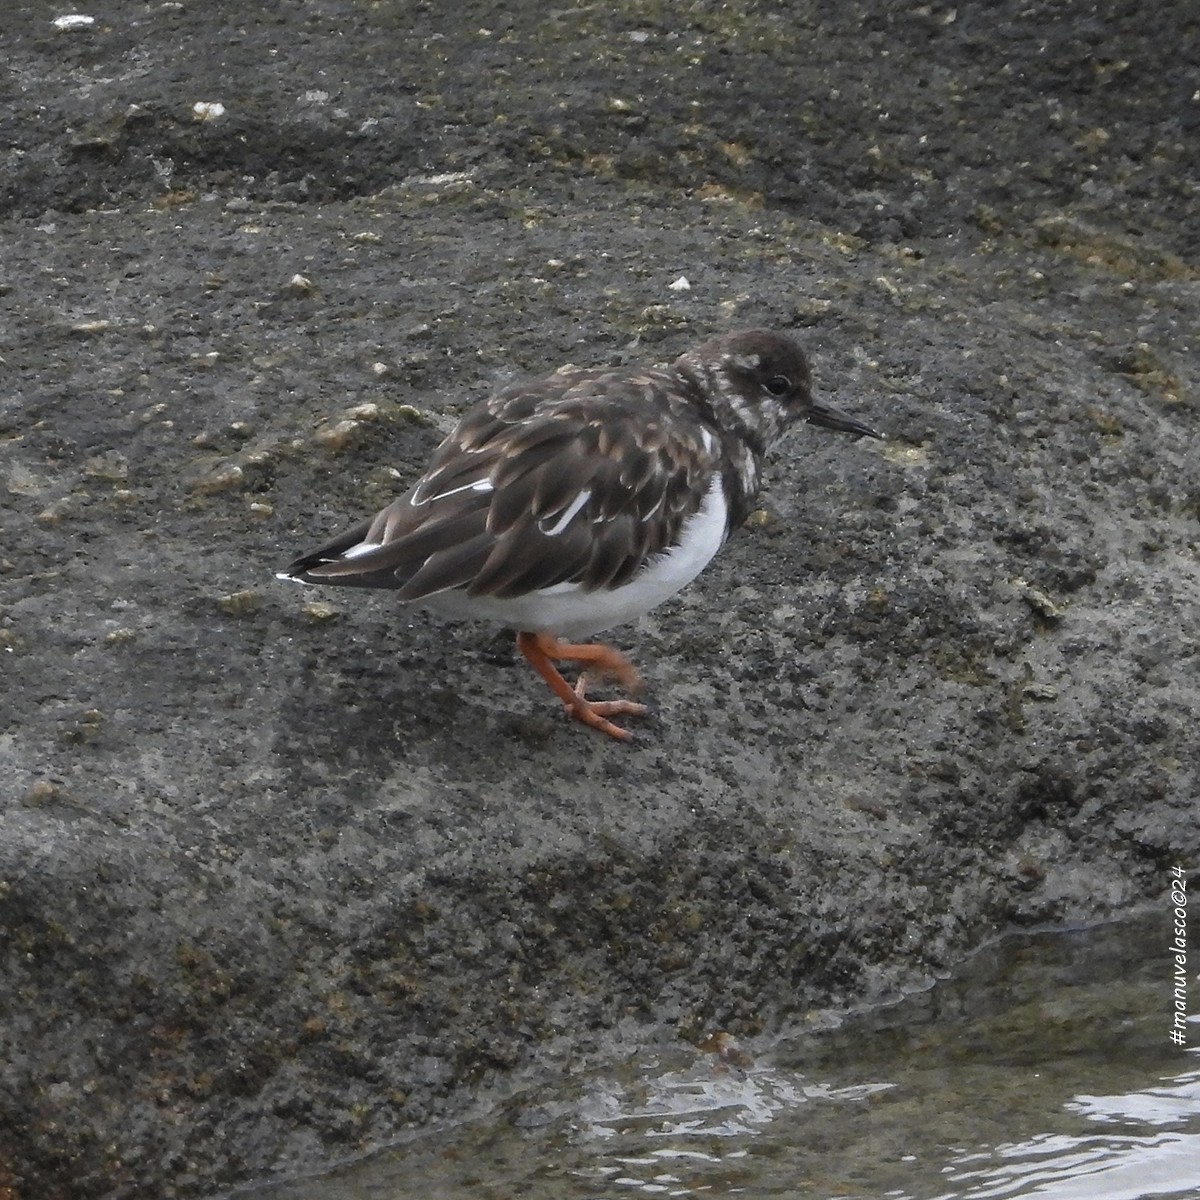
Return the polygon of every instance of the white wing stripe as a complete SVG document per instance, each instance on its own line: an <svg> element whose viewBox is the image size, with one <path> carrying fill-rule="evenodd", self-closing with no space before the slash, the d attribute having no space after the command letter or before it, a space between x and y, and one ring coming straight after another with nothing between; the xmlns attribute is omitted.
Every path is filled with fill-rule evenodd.
<svg viewBox="0 0 1200 1200"><path fill-rule="evenodd" d="M472 491L480 493L485 493L493 491L493 485L490 479L484 478L437 495L429 497L422 497L420 488L415 489L410 501L411 506L417 506L436 502L459 494L463 492Z"/></svg>
<svg viewBox="0 0 1200 1200"><path fill-rule="evenodd" d="M560 535L588 501L592 494L590 490L585 490L578 495L572 503L562 514L552 527L546 528L545 521L539 521L539 527L546 536L551 537Z"/></svg>

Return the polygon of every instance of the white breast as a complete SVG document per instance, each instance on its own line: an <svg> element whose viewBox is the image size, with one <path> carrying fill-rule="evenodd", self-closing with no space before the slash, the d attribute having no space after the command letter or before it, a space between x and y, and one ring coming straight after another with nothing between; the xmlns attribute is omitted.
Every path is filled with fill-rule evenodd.
<svg viewBox="0 0 1200 1200"><path fill-rule="evenodd" d="M584 637L632 620L652 610L692 581L708 564L723 544L727 531L727 508L720 476L716 474L699 510L684 523L678 544L652 559L633 580L613 590L584 591L578 584L562 584L523 596L509 598L471 597L460 591L439 593L422 601L422 605L445 615L463 619L492 621L519 631L548 632L567 638Z"/></svg>

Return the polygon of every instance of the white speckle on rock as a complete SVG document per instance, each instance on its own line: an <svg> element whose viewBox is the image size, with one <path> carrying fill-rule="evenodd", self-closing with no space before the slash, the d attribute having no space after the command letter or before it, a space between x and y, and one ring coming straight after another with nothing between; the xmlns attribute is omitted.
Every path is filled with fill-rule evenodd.
<svg viewBox="0 0 1200 1200"><path fill-rule="evenodd" d="M405 186L419 185L432 186L442 186L469 183L473 180L473 172L467 171L465 172L449 172L424 175L415 175L407 177L401 182Z"/></svg>
<svg viewBox="0 0 1200 1200"><path fill-rule="evenodd" d="M64 30L70 30L90 27L95 24L95 17L81 14L69 14L55 18L53 24L58 28Z"/></svg>
<svg viewBox="0 0 1200 1200"><path fill-rule="evenodd" d="M691 290L691 286L690 282L686 277L682 275L668 285L668 290L679 292Z"/></svg>

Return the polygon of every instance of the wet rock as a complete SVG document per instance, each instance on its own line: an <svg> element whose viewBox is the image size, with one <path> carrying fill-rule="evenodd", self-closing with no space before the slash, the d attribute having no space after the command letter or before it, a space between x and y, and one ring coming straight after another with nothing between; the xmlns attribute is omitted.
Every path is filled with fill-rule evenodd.
<svg viewBox="0 0 1200 1200"><path fill-rule="evenodd" d="M1198 860L1197 558L1195 199L1188 80L1171 70L1194 19L1190 5L1087 5L903 11L880 0L783 14L703 1L673 6L668 26L616 7L329 5L240 15L233 35L210 5L165 5L67 30L22 0L5 8L5 62L19 86L0 116L8 157L0 182L5 258L0 543L0 924L0 1185L25 1199L208 1195L256 1176L319 1167L459 1109L480 1080L559 1067L583 1043L598 1055L637 1026L702 1041L734 1064L794 1014L882 1001L923 983L1005 925L1096 920L1162 895L1164 870ZM753 325L793 328L812 354L817 389L888 433L878 446L798 430L774 460L760 510L694 587L615 639L641 666L655 715L626 748L573 728L493 630L444 624L377 595L302 589L272 579L289 558L395 497L468 404L516 378L560 366L663 361L716 330Z"/></svg>

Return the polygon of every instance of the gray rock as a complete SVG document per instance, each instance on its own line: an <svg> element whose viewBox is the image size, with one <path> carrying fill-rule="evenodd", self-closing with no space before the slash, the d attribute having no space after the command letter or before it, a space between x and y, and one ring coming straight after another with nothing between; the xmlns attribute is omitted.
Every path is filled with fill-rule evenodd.
<svg viewBox="0 0 1200 1200"><path fill-rule="evenodd" d="M255 14L210 4L112 11L87 27L57 28L46 5L17 2L6 15L3 214L0 578L0 1190L37 1197L188 1196L346 1156L460 1106L479 1082L602 1051L616 1026L747 1037L800 1010L872 1003L925 983L1001 926L1095 921L1163 897L1169 865L1197 862L1197 520L1196 70L1179 57L1192 5L1083 4L900 10L879 0L825 8L676 4L668 22L637 8L316 4ZM575 728L492 630L446 626L378 596L306 593L271 579L293 552L387 501L465 405L511 377L561 365L664 360L713 331L751 325L798 328L824 393L892 435L879 447L800 430L775 462L763 512L691 590L615 640L641 665L658 715L627 748Z"/></svg>

